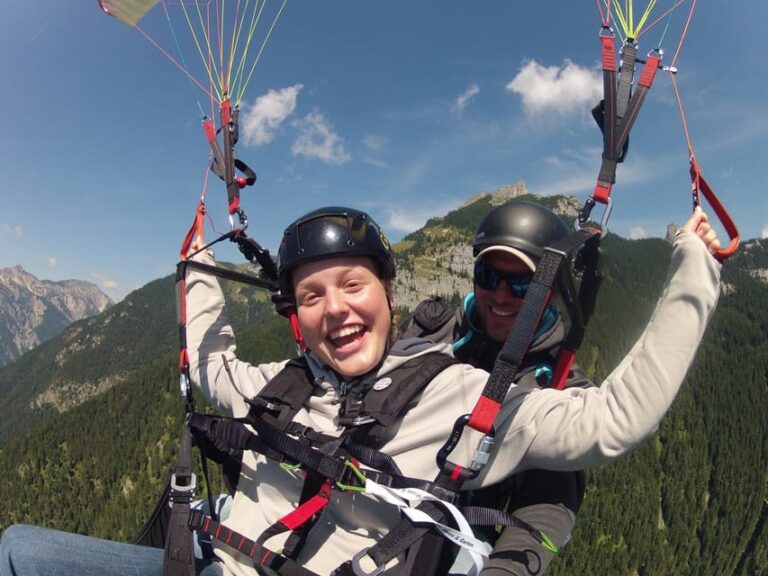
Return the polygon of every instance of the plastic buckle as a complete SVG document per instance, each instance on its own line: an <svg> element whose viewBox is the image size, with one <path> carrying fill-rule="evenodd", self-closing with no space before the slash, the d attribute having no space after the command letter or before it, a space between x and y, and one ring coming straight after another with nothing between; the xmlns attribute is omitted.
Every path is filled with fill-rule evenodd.
<svg viewBox="0 0 768 576"><path fill-rule="evenodd" d="M380 566L376 566L372 571L368 572L363 569L360 562L361 558L367 555L369 548L365 548L353 556L352 561L352 567L353 573L357 576L376 576L380 574L384 571L385 567L384 565Z"/></svg>
<svg viewBox="0 0 768 576"><path fill-rule="evenodd" d="M187 492L194 491L196 484L196 476L193 472L190 476L190 480L189 484L185 485L181 485L177 483L177 478L175 473L171 475L170 484L171 489L177 492Z"/></svg>

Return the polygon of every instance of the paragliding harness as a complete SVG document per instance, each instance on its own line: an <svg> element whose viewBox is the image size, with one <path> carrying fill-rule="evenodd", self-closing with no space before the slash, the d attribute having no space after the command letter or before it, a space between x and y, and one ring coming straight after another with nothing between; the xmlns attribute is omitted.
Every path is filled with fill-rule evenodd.
<svg viewBox="0 0 768 576"><path fill-rule="evenodd" d="M546 250L525 298L519 319L511 332L481 397L473 411L458 418L446 443L435 455L440 472L432 482L403 476L393 459L378 449L391 437L390 425L399 420L434 376L456 361L439 353L415 358L387 375L393 382L387 387L352 388L339 424L345 427L340 437L326 436L294 421L295 414L309 401L315 383L304 359L290 361L256 398L248 400L251 412L242 420L195 413L186 376L188 417L182 440L179 463L167 491L172 506L166 537L166 575L191 574L191 528L204 533L252 558L257 570L269 569L281 574L313 576L295 560L308 533L329 499L332 488L360 492L370 483L390 489L421 490L435 500L424 500L414 508L431 522L414 521L407 516L373 547L363 550L335 570L337 575L381 574L389 561L405 552L404 574L446 574L455 555L455 547L446 545L445 538L466 539L446 525L457 521L445 507L459 503L458 493L465 481L476 476L487 462L494 443L493 422L523 360L554 286L558 287L572 321L552 382L564 381L594 305L598 283L597 262L600 234L582 229ZM222 463L246 449L255 451L286 466L300 466L306 474L298 508L275 523L254 541L234 532L199 510L189 510L196 482L190 466L191 437L200 448L203 456ZM470 525L513 525L527 530L544 546L556 553L558 547L544 534L510 514L491 508L465 506L457 508ZM178 287L183 321L186 270L190 268L272 289L272 282L185 259L178 266ZM483 437L468 468L448 461L466 426L482 431ZM280 554L266 547L268 538L287 531L291 533ZM181 323L182 363L187 372L185 330ZM366 555L377 566L367 573L361 562ZM581 274L581 287L577 294L572 270ZM187 572L182 571L188 557Z"/></svg>

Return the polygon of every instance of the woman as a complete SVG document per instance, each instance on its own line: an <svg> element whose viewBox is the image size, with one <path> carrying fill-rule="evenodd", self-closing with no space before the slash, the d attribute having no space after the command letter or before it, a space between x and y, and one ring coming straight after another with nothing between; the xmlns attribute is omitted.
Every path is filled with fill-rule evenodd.
<svg viewBox="0 0 768 576"><path fill-rule="evenodd" d="M496 444L486 466L462 487L471 489L498 482L513 473L530 468L577 470L606 463L636 448L655 430L678 390L716 304L719 290L719 266L709 253L720 246L703 213L697 210L676 238L669 277L653 317L635 347L599 388L557 391L511 388L496 420ZM311 376L311 393L292 418L309 436L329 438L341 435L345 424L358 422L346 416L359 406L360 390L385 390L402 365L449 351L451 347L416 339L392 342L392 307L391 283L395 270L388 242L376 224L364 213L352 209L328 208L308 213L286 229L278 255L282 295L292 299L307 350L302 361ZM286 367L288 361L255 366L239 361L221 290L213 277L193 271L187 280L188 348L196 383L221 412L238 417L246 416L255 397ZM487 380L487 372L454 363L435 375L402 415L398 415L381 444L381 453L391 459L406 477L431 481L439 474L435 456L450 437L457 416L471 412ZM296 557L304 569L326 575L354 557L353 573L375 574L381 571L366 551L399 523L399 508L381 500L398 501L386 493L378 497L358 492L331 490ZM304 483L303 474L247 450L226 527L255 540L270 526L296 509ZM66 572L87 573L98 541L100 557L106 558L97 571L102 574L122 573L128 546L75 536L55 546L49 531L11 527L0 544L0 572L4 576L51 572L51 557L68 551ZM227 574L255 575L252 559L236 551L231 544L217 543L218 570ZM469 469L483 434L466 427L450 454L451 461ZM148 556L130 568L138 574L160 574L162 565ZM285 532L265 541L275 551L287 541ZM402 562L398 556L387 567Z"/></svg>

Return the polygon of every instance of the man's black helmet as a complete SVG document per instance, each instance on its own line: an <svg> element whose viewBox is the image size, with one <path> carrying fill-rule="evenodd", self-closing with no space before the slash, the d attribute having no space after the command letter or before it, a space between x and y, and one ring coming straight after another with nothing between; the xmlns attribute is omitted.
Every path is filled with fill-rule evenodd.
<svg viewBox="0 0 768 576"><path fill-rule="evenodd" d="M341 256L367 256L373 258L380 278L385 280L394 278L396 272L390 245L383 231L367 213L355 209L340 207L325 207L311 212L301 217L286 228L278 253L278 270L280 290L283 295L293 294L292 279L292 271L299 265L327 258Z"/></svg>
<svg viewBox="0 0 768 576"><path fill-rule="evenodd" d="M543 255L544 248L569 235L572 229L556 214L549 209L537 203L523 200L513 200L491 210L482 220L477 230L473 243L473 254L476 258L482 251L495 247L508 247L522 252L538 262Z"/></svg>

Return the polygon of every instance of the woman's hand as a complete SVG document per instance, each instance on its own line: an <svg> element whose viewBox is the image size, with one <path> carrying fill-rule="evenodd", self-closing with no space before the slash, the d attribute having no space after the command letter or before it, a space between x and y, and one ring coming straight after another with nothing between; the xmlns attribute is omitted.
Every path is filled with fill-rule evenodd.
<svg viewBox="0 0 768 576"><path fill-rule="evenodd" d="M719 250L721 245L716 232L710 224L708 215L704 212L700 206L697 206L688 220L680 229L680 233L690 232L695 234L701 238L710 253L714 255Z"/></svg>

